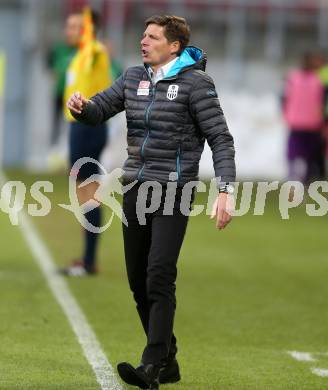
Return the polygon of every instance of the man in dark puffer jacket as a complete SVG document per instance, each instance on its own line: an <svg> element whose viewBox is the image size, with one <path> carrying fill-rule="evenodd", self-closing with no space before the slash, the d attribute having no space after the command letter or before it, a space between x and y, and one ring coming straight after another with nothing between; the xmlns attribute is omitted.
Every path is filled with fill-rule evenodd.
<svg viewBox="0 0 328 390"><path fill-rule="evenodd" d="M128 226L123 225L124 243L127 270L130 287L134 295L139 315L147 337L147 344L143 353L141 365L135 368L128 363L120 363L117 371L126 383L143 388L157 389L160 383L177 382L181 378L176 358L177 348L173 328L173 323L176 304L175 293L175 284L177 272L177 261L189 218L179 208L184 185L198 179L199 162L206 139L212 150L215 173L218 181L218 196L214 206L217 228L222 229L232 220L227 210L228 192L233 188L228 183L235 180L234 145L221 109L213 81L205 72L206 56L200 49L188 46L190 31L185 19L174 16L154 16L147 20L141 48L144 65L130 68L108 89L87 100L78 91L70 98L67 104L75 118L84 123L98 125L121 111L126 110L127 126L128 158L124 166L124 183L139 182L123 196L123 210L128 222ZM137 210L139 191L149 181L155 181L165 188L158 209L147 214L145 226L140 224ZM173 180L176 184L176 196L172 213L168 216L164 209L165 199ZM152 201L152 192L145 194L148 209ZM187 206L190 210L192 199Z"/></svg>

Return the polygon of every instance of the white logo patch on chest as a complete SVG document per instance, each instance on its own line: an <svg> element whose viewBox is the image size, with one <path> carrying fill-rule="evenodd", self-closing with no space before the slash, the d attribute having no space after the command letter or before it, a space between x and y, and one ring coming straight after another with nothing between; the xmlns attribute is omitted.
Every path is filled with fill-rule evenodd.
<svg viewBox="0 0 328 390"><path fill-rule="evenodd" d="M147 96L149 95L149 91L150 83L151 82L143 80L141 81L140 81L137 92L138 97L140 95Z"/></svg>
<svg viewBox="0 0 328 390"><path fill-rule="evenodd" d="M169 85L167 92L167 97L169 100L173 100L177 97L178 93L179 86L177 85Z"/></svg>

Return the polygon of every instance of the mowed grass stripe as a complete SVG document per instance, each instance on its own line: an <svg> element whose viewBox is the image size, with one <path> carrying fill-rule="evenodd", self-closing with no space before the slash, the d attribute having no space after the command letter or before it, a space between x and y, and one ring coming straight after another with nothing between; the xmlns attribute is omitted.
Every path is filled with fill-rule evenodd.
<svg viewBox="0 0 328 390"><path fill-rule="evenodd" d="M121 390L121 386L115 376L113 369L101 348L99 343L84 314L70 291L64 278L58 274L54 263L52 257L47 248L40 238L30 218L25 212L21 212L19 226L27 244L33 255L35 260L42 272L53 295L64 312L79 342L86 357L94 372L102 390ZM1 192L3 202L10 204L12 196L11 192L4 186ZM3 186L7 180L0 172L0 181Z"/></svg>
<svg viewBox="0 0 328 390"><path fill-rule="evenodd" d="M1 212L0 216L1 238L0 275L0 384L1 390L20 389L65 389L69 390L77 388L86 389L99 389L94 374L83 355L74 335L61 309L55 301L22 236L19 227L10 225L9 217Z"/></svg>

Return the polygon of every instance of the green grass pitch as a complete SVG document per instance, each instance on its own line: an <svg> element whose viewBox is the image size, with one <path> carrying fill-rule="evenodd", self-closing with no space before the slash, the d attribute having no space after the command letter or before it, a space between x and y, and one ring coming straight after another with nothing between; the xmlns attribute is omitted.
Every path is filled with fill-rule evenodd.
<svg viewBox="0 0 328 390"><path fill-rule="evenodd" d="M277 203L277 197L274 193L269 199L264 216L253 216L251 212L242 217L236 217L225 231L217 231L208 216L202 215L190 219L186 239L180 256L177 286L177 309L175 329L179 345L178 358L181 366L182 380L179 384L160 386L165 390L328 390L328 379L317 376L310 372L312 368L328 369L328 317L327 217L307 217L303 206L292 212L290 221L280 219ZM61 309L55 301L18 228L10 224L8 215L0 211L1 246L0 267L0 389L45 390L88 390L99 388L94 375ZM100 274L95 277L68 280L70 288L87 317L112 365L124 360L138 365L145 340L128 286L125 270L120 220L114 219L113 225L102 235L99 251ZM32 175L12 170L6 174L13 180L21 180L29 187L36 180L51 180L54 184L54 193L48 195L52 202L52 211L47 217L31 218L58 265L64 265L81 253L81 228L72 214L56 205L68 202L67 179L63 176ZM315 362L302 362L294 360L287 352L292 350L317 353ZM198 194L196 204L205 202L205 194Z"/></svg>

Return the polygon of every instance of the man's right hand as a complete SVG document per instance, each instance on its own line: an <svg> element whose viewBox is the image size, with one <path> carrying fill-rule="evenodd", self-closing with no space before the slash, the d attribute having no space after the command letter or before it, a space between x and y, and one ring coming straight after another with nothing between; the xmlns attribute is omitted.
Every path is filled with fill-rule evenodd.
<svg viewBox="0 0 328 390"><path fill-rule="evenodd" d="M83 109L86 105L88 102L88 100L83 97L80 92L75 92L69 99L67 102L67 106L71 112L72 111L74 113L81 114Z"/></svg>

